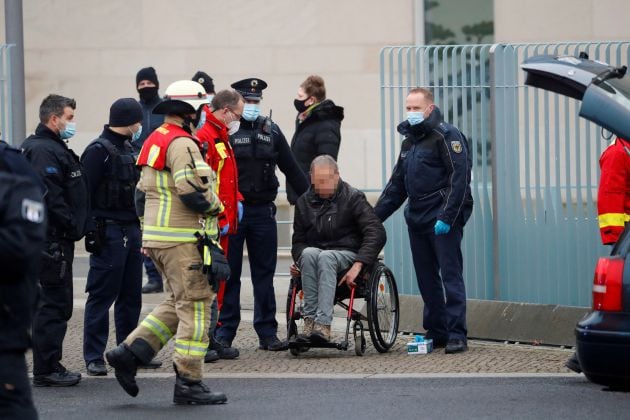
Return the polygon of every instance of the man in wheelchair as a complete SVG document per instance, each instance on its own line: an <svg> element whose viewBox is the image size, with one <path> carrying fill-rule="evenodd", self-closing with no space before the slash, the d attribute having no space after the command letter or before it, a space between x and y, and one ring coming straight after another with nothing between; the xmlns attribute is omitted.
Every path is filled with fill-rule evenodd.
<svg viewBox="0 0 630 420"><path fill-rule="evenodd" d="M385 229L363 193L341 180L336 162L330 155L320 155L313 160L310 168L311 188L298 199L295 208L292 243L292 257L296 263L291 268L292 276L301 276L304 298L304 328L302 338L314 342L329 342L331 337L331 327L335 294L337 286L345 283L349 288L355 287L355 280L364 266L371 266L377 261L378 255L386 241ZM337 284L337 273L347 269L346 273Z"/></svg>

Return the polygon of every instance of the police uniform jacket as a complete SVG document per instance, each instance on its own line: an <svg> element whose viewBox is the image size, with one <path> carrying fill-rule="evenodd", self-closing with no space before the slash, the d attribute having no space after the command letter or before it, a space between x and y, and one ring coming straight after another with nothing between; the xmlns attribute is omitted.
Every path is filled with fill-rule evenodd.
<svg viewBox="0 0 630 420"><path fill-rule="evenodd" d="M386 233L384 227L363 193L341 180L333 197L326 199L320 198L312 188L299 198L295 208L292 243L292 257L297 262L306 247L314 247L326 250L348 250L357 253L356 261L369 265L374 263L386 241Z"/></svg>
<svg viewBox="0 0 630 420"><path fill-rule="evenodd" d="M277 195L279 184L276 174L276 164L285 175L287 180L298 196L307 191L309 187L309 182L293 155L285 138L279 127L268 118L260 116L254 121L241 120L239 131L230 137L230 141L235 155L238 168L239 188L245 202L249 204L261 204L273 202Z"/></svg>
<svg viewBox="0 0 630 420"><path fill-rule="evenodd" d="M24 154L37 174L43 181L47 190L45 198L48 220L48 238L52 240L64 239L76 241L82 238L85 233L87 216L89 211L89 198L86 180L78 157L65 143L60 137L44 125L39 123L34 135L29 136L22 144L22 149Z"/></svg>
<svg viewBox="0 0 630 420"><path fill-rule="evenodd" d="M408 227L415 232L423 234L432 232L434 224L438 219L450 225L464 225L472 212L473 201L470 190L471 170L472 161L466 137L456 128L444 122L440 110L436 107L423 122L414 126L405 121L398 126L398 132L404 136L399 156L391 177L375 207L377 215L383 220L390 216L408 197L408 202L405 208L405 216Z"/></svg>
<svg viewBox="0 0 630 420"><path fill-rule="evenodd" d="M344 116L344 112L343 108L336 105L330 100L324 100L309 112L307 116L304 120L297 119L295 132L291 142L291 149L301 169L307 176L310 172L310 165L314 158L320 155L326 154L331 156L337 160L341 139L340 126ZM287 185L287 193L288 199L291 204L295 204L300 195L294 190L289 182Z"/></svg>
<svg viewBox="0 0 630 420"><path fill-rule="evenodd" d="M156 105L160 103L163 100L157 95L153 100L146 102L143 100L138 101L142 108L143 117L142 124L142 132L140 138L133 142L134 149L140 150L144 142L149 135L164 122L164 115L158 114L153 114L152 112Z"/></svg>
<svg viewBox="0 0 630 420"><path fill-rule="evenodd" d="M135 186L139 179L139 171L135 164L135 158L132 151L129 137L114 132L106 125L100 136L88 145L81 158L91 198L91 218L97 218L125 222L134 222L138 220L134 204ZM110 155L106 147L113 147L114 156ZM88 231L94 230L90 219Z"/></svg>
<svg viewBox="0 0 630 420"><path fill-rule="evenodd" d="M0 142L0 264L2 268L0 276L0 351L23 351L29 347L30 343L29 331L37 295L37 287L36 283L39 257L44 245L45 235L45 210L43 200L43 186L26 160L19 151Z"/></svg>

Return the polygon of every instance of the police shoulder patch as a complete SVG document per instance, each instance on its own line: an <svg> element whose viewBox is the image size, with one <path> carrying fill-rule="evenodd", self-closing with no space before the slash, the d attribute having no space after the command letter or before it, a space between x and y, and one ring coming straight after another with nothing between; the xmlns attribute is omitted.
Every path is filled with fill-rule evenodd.
<svg viewBox="0 0 630 420"><path fill-rule="evenodd" d="M22 218L31 222L36 223L42 223L44 219L44 208L43 203L29 199L22 199Z"/></svg>
<svg viewBox="0 0 630 420"><path fill-rule="evenodd" d="M57 174L59 169L53 166L50 166L45 168L46 173L51 174Z"/></svg>
<svg viewBox="0 0 630 420"><path fill-rule="evenodd" d="M451 141L451 147L454 153L461 153L462 151L462 145L460 141Z"/></svg>

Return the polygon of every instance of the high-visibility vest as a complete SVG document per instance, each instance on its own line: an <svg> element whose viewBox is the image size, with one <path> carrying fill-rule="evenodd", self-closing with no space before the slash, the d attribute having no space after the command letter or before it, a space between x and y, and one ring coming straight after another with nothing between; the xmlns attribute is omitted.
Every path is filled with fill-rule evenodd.
<svg viewBox="0 0 630 420"><path fill-rule="evenodd" d="M171 123L164 123L150 134L144 142L136 163L139 166L149 166L157 170L163 170L165 166L166 154L169 145L175 138L184 137L192 138L196 143L198 141L189 133L179 126Z"/></svg>

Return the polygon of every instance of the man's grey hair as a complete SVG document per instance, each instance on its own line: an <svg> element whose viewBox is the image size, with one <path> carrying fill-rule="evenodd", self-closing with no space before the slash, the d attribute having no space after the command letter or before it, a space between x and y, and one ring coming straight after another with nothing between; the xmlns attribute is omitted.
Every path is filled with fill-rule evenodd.
<svg viewBox="0 0 630 420"><path fill-rule="evenodd" d="M221 90L216 94L212 100L211 105L213 110L221 110L227 107L232 110L238 106L239 101L243 100L241 94L234 90Z"/></svg>
<svg viewBox="0 0 630 420"><path fill-rule="evenodd" d="M332 156L324 154L325 155L320 155L314 158L310 166L310 170L312 173L316 166L325 166L332 167L335 173L339 173L338 165L336 161Z"/></svg>

